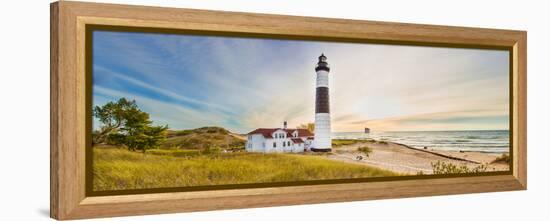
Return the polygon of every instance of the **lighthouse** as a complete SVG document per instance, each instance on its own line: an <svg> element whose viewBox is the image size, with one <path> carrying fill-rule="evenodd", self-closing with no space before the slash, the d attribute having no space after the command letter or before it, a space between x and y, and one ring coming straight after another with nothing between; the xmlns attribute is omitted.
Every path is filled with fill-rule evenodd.
<svg viewBox="0 0 550 221"><path fill-rule="evenodd" d="M327 62L327 57L322 54L318 58L318 62L315 68L316 74L316 89L315 112L315 127L314 142L313 147L310 149L315 152L331 152L331 126L329 102L329 79L328 75L330 70L329 66Z"/></svg>

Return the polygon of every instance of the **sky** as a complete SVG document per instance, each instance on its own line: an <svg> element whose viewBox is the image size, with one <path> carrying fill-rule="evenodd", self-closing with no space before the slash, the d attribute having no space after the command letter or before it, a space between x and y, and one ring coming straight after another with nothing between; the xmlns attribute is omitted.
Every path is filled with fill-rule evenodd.
<svg viewBox="0 0 550 221"><path fill-rule="evenodd" d="M288 121L289 127L314 122L315 84L315 69L319 54L324 53L331 68L329 75L330 107L333 132L360 132L366 127L379 131L499 130L507 130L509 123L509 51L497 50L449 48L438 47L286 40L121 32L93 31L93 106L99 106L122 97L135 100L140 109L149 113L155 125L167 125L172 129L189 129L207 126L220 126L237 133L246 133L258 128L269 128L282 127L283 121ZM94 118L94 128L99 128L99 122Z"/></svg>

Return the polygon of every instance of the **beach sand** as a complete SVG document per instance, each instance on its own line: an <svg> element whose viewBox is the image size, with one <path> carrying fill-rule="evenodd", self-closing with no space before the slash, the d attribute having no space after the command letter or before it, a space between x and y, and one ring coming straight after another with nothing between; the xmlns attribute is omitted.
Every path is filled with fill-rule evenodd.
<svg viewBox="0 0 550 221"><path fill-rule="evenodd" d="M393 171L398 173L410 175L415 175L420 173L425 174L433 174L432 164L438 161L460 165L465 165L469 168L474 168L487 163L487 172L496 171L509 171L509 166L504 163L491 163L502 154L497 154L477 152L463 152L427 150L416 149L405 145L391 142L384 143L374 142L363 142L354 144L341 146L333 148L332 153L325 156L329 159L351 163L367 165ZM362 146L367 146L373 150L368 156L356 150ZM362 156L364 159L358 160L356 156Z"/></svg>

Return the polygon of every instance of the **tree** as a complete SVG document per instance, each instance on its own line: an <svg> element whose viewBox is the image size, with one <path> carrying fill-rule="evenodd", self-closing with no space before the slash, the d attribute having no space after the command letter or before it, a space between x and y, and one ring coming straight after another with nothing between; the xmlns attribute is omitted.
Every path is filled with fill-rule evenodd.
<svg viewBox="0 0 550 221"><path fill-rule="evenodd" d="M297 127L299 129L307 129L309 132L314 133L315 125L314 123L308 123L306 124L302 124Z"/></svg>
<svg viewBox="0 0 550 221"><path fill-rule="evenodd" d="M99 130L94 131L92 138L92 143L94 144L105 143L107 138L111 133L117 133L119 129L123 126L128 115L130 110L139 110L135 101L129 101L125 98L121 98L116 102L109 102L102 106L95 106L93 110L93 116L99 120L102 124Z"/></svg>
<svg viewBox="0 0 550 221"><path fill-rule="evenodd" d="M140 150L144 152L149 149L153 149L159 146L164 142L166 138L166 134L167 126L145 126L138 130L134 130L126 137L125 142L129 150L135 151L136 150Z"/></svg>
<svg viewBox="0 0 550 221"><path fill-rule="evenodd" d="M144 152L148 149L154 148L162 144L166 138L168 126L153 126L148 113L141 111L134 100L130 101L124 98L120 98L117 102L110 102L100 107L96 106L93 114L102 124L99 130L95 131L92 139L94 144L105 143L116 145L123 145L128 147L128 149L133 151L140 150Z"/></svg>

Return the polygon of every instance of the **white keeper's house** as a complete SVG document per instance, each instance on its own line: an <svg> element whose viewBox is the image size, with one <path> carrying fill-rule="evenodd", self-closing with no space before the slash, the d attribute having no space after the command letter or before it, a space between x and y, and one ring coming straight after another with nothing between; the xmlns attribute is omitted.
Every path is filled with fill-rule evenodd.
<svg viewBox="0 0 550 221"><path fill-rule="evenodd" d="M294 152L300 152L309 151L313 143L314 135L306 129L288 129L285 121L283 128L259 128L247 134L246 151L251 152L273 153Z"/></svg>

